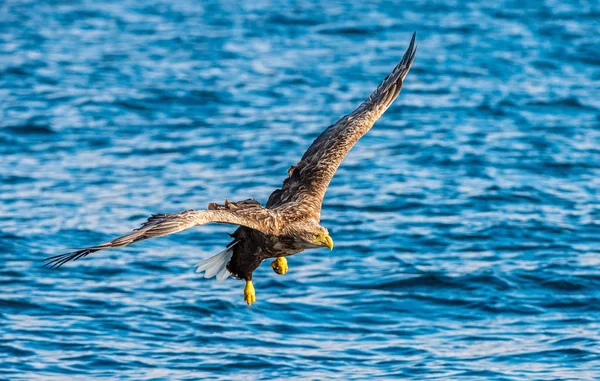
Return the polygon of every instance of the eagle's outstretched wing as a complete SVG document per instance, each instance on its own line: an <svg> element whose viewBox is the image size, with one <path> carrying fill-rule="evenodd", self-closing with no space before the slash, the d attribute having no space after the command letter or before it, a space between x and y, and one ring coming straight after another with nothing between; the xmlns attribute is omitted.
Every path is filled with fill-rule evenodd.
<svg viewBox="0 0 600 381"><path fill-rule="evenodd" d="M297 164L288 170L289 177L284 181L282 188L274 191L265 207L281 210L283 212L313 217L319 220L322 201L328 186L337 169L353 145L366 133L393 102L401 91L403 81L411 67L416 53L415 40L416 34L413 34L410 44L401 61L369 97L351 114L343 117L334 124L328 127L311 145Z"/></svg>
<svg viewBox="0 0 600 381"><path fill-rule="evenodd" d="M142 240L169 235L199 225L214 222L245 226L262 232L266 234L278 234L279 230L277 212L262 207L258 202L251 200L233 203L226 200L225 205L209 204L209 210L189 210L173 214L160 214L152 215L141 227L126 235L98 245L80 249L75 251L46 258L44 267L57 268L70 261L77 260L90 254L102 250L123 247Z"/></svg>

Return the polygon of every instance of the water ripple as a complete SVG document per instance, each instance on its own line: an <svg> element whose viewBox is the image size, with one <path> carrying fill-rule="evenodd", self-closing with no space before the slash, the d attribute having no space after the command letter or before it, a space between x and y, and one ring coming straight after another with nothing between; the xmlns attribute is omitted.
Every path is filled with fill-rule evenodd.
<svg viewBox="0 0 600 381"><path fill-rule="evenodd" d="M136 1L59 2L10 1L0 4L0 243L5 262L0 271L0 378L36 380L89 379L404 379L569 380L598 378L600 302L599 216L600 163L599 8L595 2L562 3L551 0L524 5L511 2L314 2L253 3ZM289 259L290 272L280 278L265 264L255 274L258 303L247 309L242 300L242 283L231 280L219 284L194 275L191 265L219 251L229 240L227 226L208 226L124 249L99 253L55 272L40 268L40 258L105 240L139 225L151 213L206 207L209 202L254 197L263 202L318 133L365 98L398 60L413 30L418 31L419 53L399 99L375 127L352 151L329 186L322 219L337 242L334 252L310 251Z"/></svg>

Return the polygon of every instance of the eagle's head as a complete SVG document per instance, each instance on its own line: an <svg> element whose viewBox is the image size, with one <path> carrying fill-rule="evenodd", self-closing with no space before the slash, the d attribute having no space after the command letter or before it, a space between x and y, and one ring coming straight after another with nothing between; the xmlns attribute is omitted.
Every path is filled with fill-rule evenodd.
<svg viewBox="0 0 600 381"><path fill-rule="evenodd" d="M302 246L306 248L315 248L326 247L332 250L334 245L332 240L327 229L321 226L317 223L309 223L305 224L295 231L295 238L299 238L302 242Z"/></svg>

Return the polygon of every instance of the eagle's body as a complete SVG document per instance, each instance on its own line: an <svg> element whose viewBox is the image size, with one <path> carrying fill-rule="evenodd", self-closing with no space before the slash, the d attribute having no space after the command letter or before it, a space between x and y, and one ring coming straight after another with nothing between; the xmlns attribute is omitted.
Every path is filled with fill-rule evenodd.
<svg viewBox="0 0 600 381"><path fill-rule="evenodd" d="M233 202L226 200L223 205L210 203L207 210L189 210L174 214L160 214L151 216L142 226L131 233L102 244L48 258L45 266L58 267L69 261L78 259L100 250L122 247L141 240L167 235L210 222L228 223L241 226L230 236L234 239L223 252L197 265L197 272L204 271L206 278L216 276L217 280L223 280L230 275L247 281L244 299L250 304L256 300L252 281L252 272L267 258L277 258L271 263L275 273L284 274L287 270L287 257L307 249L323 247L333 248L333 243L327 230L319 224L322 202L328 186L337 169L350 149L373 125L398 96L404 79L410 70L416 51L414 34L411 42L401 61L369 97L354 111L326 129L311 145L298 163L290 168L281 188L272 193L264 207L256 200Z"/></svg>
<svg viewBox="0 0 600 381"><path fill-rule="evenodd" d="M232 250L232 256L226 267L229 272L234 278L252 280L252 273L265 259L291 256L309 248L319 246L310 246L304 241L291 232L278 235L266 234L251 228L244 227L240 227L231 235L234 240L228 245ZM253 200L246 200L241 202L233 203L226 201L225 205L210 204L208 208L233 208L248 207L248 205L254 205L261 207L257 201Z"/></svg>

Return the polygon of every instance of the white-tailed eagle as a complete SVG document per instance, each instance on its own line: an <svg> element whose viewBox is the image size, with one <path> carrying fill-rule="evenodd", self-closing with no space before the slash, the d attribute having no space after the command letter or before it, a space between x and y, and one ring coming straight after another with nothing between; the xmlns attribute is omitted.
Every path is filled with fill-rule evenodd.
<svg viewBox="0 0 600 381"><path fill-rule="evenodd" d="M105 243L52 257L46 259L45 267L57 268L68 262L80 259L101 250L123 247L142 240L169 235L199 225L212 222L240 225L232 235L233 240L221 253L197 265L197 272L204 271L207 278L214 276L219 280L225 280L229 275L246 281L244 299L249 305L256 300L251 274L265 259L275 258L271 265L276 273L285 274L288 268L286 257L308 249L325 247L333 250L333 242L326 228L320 225L320 216L323 198L330 182L337 169L353 145L369 130L399 95L404 79L411 68L416 51L414 34L409 46L401 61L368 98L355 110L327 128L311 145L298 163L290 168L282 187L271 194L265 206L254 200L231 202L226 199L223 205L210 203L207 210L187 210L179 213L153 215L139 228L128 234Z"/></svg>

